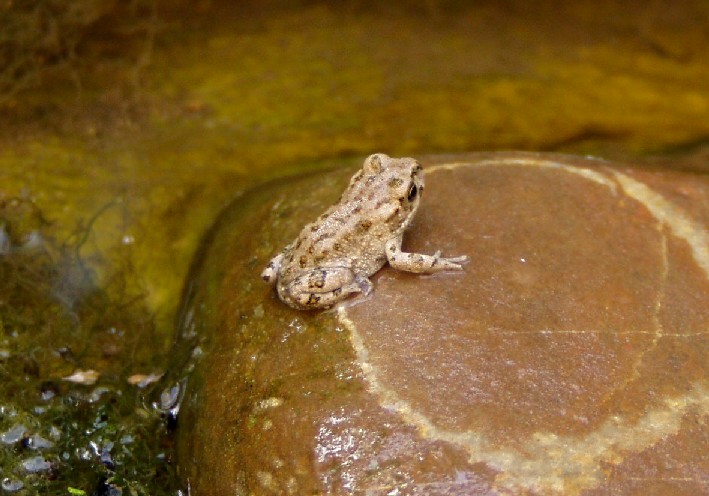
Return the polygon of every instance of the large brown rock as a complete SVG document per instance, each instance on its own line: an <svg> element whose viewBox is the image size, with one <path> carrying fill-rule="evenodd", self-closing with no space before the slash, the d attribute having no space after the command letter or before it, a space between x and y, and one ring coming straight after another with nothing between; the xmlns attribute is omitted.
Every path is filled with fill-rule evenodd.
<svg viewBox="0 0 709 496"><path fill-rule="evenodd" d="M370 297L331 312L305 313L286 308L257 277L266 260L339 196L352 170L314 176L253 192L227 210L205 244L185 306L182 335L201 339L179 420L179 470L194 494L638 494L653 490L662 494L697 494L709 492L709 296L709 181L706 176L626 168L600 161L542 154L485 154L428 166L426 193L418 215L404 239L404 250L471 256L464 272L421 276L384 269L374 277L375 290Z"/></svg>

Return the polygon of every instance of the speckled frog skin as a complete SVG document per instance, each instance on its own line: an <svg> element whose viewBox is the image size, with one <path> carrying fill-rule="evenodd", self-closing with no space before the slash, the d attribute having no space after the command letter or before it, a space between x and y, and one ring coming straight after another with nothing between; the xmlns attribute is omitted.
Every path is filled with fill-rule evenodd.
<svg viewBox="0 0 709 496"><path fill-rule="evenodd" d="M373 154L366 159L362 169L355 174L340 199L314 222L305 226L296 239L271 260L261 275L264 281L275 285L280 299L291 307L302 310L327 308L355 293L369 294L373 289L369 278L387 263L395 269L417 273L430 273L449 270L462 270L461 264L467 261L467 256L442 258L439 251L432 255L401 252L401 245L404 231L415 215L424 189L424 175L421 165L413 158L392 158L383 154Z"/></svg>

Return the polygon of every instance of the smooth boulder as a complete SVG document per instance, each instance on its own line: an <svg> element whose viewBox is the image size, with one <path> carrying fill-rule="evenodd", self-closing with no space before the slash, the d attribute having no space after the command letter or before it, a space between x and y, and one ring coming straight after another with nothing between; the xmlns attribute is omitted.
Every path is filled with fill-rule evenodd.
<svg viewBox="0 0 709 496"><path fill-rule="evenodd" d="M339 196L353 170L346 169L273 184L236 201L223 215L204 243L186 294L179 337L192 347L192 366L180 412L178 432L178 470L193 494L627 494L661 489L663 494L698 494L708 491L709 345L709 179L704 175L636 168L596 160L549 154L494 153L425 161L426 191L418 215L404 237L404 250L449 255L466 254L472 259L463 272L420 276L383 268L373 279L375 292L326 312L299 312L286 307L258 277L266 261Z"/></svg>

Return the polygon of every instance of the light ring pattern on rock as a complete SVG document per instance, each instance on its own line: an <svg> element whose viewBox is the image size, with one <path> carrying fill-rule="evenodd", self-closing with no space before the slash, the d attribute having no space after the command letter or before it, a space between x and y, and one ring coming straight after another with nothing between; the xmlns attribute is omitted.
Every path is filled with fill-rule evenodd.
<svg viewBox="0 0 709 496"><path fill-rule="evenodd" d="M597 486L603 481L602 463L619 464L624 458L623 452L640 452L654 445L667 436L678 432L682 418L690 408L704 415L709 415L709 388L703 383L695 384L685 395L666 399L659 407L645 412L638 420L631 422L621 416L614 416L607 419L595 430L583 436L562 436L547 432L538 432L526 439L524 455L511 447L496 446L482 434L474 431L455 431L437 426L422 412L417 410L396 391L387 387L380 379L377 368L370 360L367 346L344 306L337 308L338 319L349 331L350 340L370 392L376 397L381 407L397 413L403 421L416 427L422 438L450 443L463 448L467 452L470 463L485 463L499 472L494 482L501 488L514 491L519 489L572 495ZM516 166L558 169L584 178L609 188L613 194L623 194L643 204L658 222L658 229L668 228L675 236L687 242L696 263L709 279L709 235L678 207L640 181L618 171L613 171L613 179L591 169L563 164L555 161L533 158L508 158L470 163L451 163L428 168L427 173L463 167ZM655 343L663 331L657 327Z"/></svg>

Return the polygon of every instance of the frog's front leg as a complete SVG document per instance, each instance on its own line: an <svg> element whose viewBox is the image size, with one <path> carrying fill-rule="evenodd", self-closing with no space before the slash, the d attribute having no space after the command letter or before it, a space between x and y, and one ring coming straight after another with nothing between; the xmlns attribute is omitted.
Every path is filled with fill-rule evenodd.
<svg viewBox="0 0 709 496"><path fill-rule="evenodd" d="M367 296L372 290L372 284L367 277L354 273L349 267L336 266L330 267L317 268L304 272L288 284L278 284L278 293L282 300L291 306L298 309L314 309L330 307L339 301L354 293L362 293Z"/></svg>
<svg viewBox="0 0 709 496"><path fill-rule="evenodd" d="M462 270L462 263L468 262L468 257L464 256L444 258L440 256L441 254L440 250L431 255L402 252L401 249L402 237L389 239L385 245L386 256L390 266L395 269L405 271L416 273L430 273L449 270Z"/></svg>

